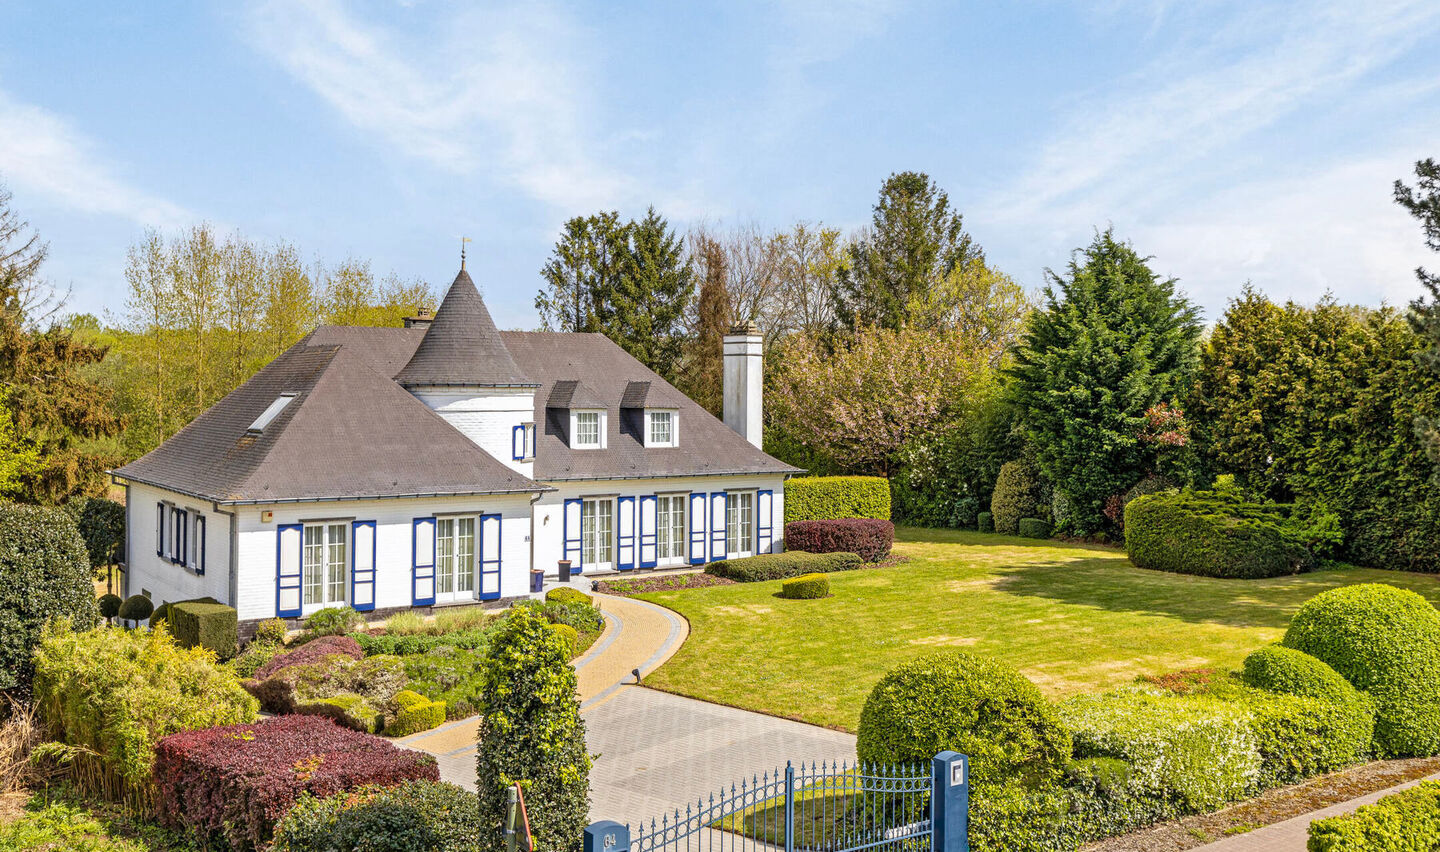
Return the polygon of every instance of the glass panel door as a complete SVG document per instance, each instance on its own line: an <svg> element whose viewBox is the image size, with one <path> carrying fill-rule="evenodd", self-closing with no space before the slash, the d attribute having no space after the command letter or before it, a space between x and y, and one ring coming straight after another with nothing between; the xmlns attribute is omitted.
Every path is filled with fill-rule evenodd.
<svg viewBox="0 0 1440 852"><path fill-rule="evenodd" d="M475 518L471 517L456 518L437 518L436 523L436 602L473 599L475 595Z"/></svg>
<svg viewBox="0 0 1440 852"><path fill-rule="evenodd" d="M303 533L302 560L302 580L305 608L310 611L330 606L346 603L348 563L348 523L305 525Z"/></svg>
<svg viewBox="0 0 1440 852"><path fill-rule="evenodd" d="M607 498L590 498L583 501L582 524L583 565L586 571L593 570L610 570L614 568L614 500Z"/></svg>
<svg viewBox="0 0 1440 852"><path fill-rule="evenodd" d="M754 544L754 492L732 493L726 495L726 549L728 558L749 556L753 554Z"/></svg>
<svg viewBox="0 0 1440 852"><path fill-rule="evenodd" d="M685 513L686 495L664 495L657 498L657 521L658 565L675 564L684 561L684 550L686 538Z"/></svg>

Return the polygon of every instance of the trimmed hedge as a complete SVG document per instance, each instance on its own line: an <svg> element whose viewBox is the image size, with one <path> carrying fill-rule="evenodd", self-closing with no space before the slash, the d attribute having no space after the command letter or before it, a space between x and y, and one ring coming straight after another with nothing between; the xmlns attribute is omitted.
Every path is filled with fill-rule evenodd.
<svg viewBox="0 0 1440 852"><path fill-rule="evenodd" d="M921 656L890 671L872 690L862 710L856 749L861 764L926 764L938 752L948 749L969 755L975 787L1012 782L1034 785L1057 781L1071 754L1071 736L1035 684L1001 663L956 650Z"/></svg>
<svg viewBox="0 0 1440 852"><path fill-rule="evenodd" d="M891 493L888 479L881 477L857 476L834 476L829 477L803 477L786 480L784 487L784 520L787 525L794 522L848 518L891 519Z"/></svg>
<svg viewBox="0 0 1440 852"><path fill-rule="evenodd" d="M819 573L814 573L783 581L780 594L781 598L806 600L826 598L830 595L829 581L827 575Z"/></svg>
<svg viewBox="0 0 1440 852"><path fill-rule="evenodd" d="M573 659L578 653L578 646L579 642L578 631L570 625L562 623L550 623L548 626L550 630L560 637L568 655L566 659Z"/></svg>
<svg viewBox="0 0 1440 852"><path fill-rule="evenodd" d="M549 590L545 594L545 602L573 605L594 606L594 602L590 596L572 587L566 586L560 586Z"/></svg>
<svg viewBox="0 0 1440 852"><path fill-rule="evenodd" d="M276 827L274 852L334 852L338 850L425 850L429 852L476 852L484 847L478 839L493 834L496 829L481 822L473 794L453 784L428 781L408 781L392 787L365 786L343 795L320 797L303 793Z"/></svg>
<svg viewBox="0 0 1440 852"><path fill-rule="evenodd" d="M172 636L184 647L204 647L214 652L221 661L235 657L238 647L238 621L236 609L225 605L188 602L172 605L168 619Z"/></svg>
<svg viewBox="0 0 1440 852"><path fill-rule="evenodd" d="M1052 530L1051 524L1043 519L1033 518L1021 518L1018 523L1018 535L1025 538L1042 539L1051 538Z"/></svg>
<svg viewBox="0 0 1440 852"><path fill-rule="evenodd" d="M1233 679L1209 688L1208 694L1230 701L1249 712L1249 722L1262 763L1258 781L1261 789L1292 783L1361 762L1368 753L1374 725L1373 706L1364 698L1350 705L1313 697L1267 691L1243 686Z"/></svg>
<svg viewBox="0 0 1440 852"><path fill-rule="evenodd" d="M446 706L444 701L434 701L417 692L408 689L398 692L395 696L397 711L394 720L385 727L385 734L394 737L402 737L434 728L446 720Z"/></svg>
<svg viewBox="0 0 1440 852"><path fill-rule="evenodd" d="M1034 517L1040 505L1041 479L1039 473L1027 463L1019 460L1007 462L1001 467L992 496L990 509L994 525L994 531L1002 534L1017 535L1021 517Z"/></svg>
<svg viewBox="0 0 1440 852"><path fill-rule="evenodd" d="M768 554L714 562L706 566L705 573L740 582L757 582L789 578L811 573L826 573L860 568L863 564L861 557L853 553L835 553L815 554L802 551L790 551L784 553Z"/></svg>
<svg viewBox="0 0 1440 852"><path fill-rule="evenodd" d="M143 594L135 594L125 599L118 610L118 618L129 621L142 621L148 619L152 614L154 610L153 602Z"/></svg>
<svg viewBox="0 0 1440 852"><path fill-rule="evenodd" d="M211 597L206 596L197 598L170 602L162 602L149 617L149 625L152 629L158 626L159 623L167 619L170 608L176 604L181 603L197 603L218 604L219 601Z"/></svg>
<svg viewBox="0 0 1440 852"><path fill-rule="evenodd" d="M33 672L32 655L47 624L54 618L68 618L77 630L96 625L98 618L92 575L84 543L71 516L62 510L5 503L0 504L0 689L27 688Z"/></svg>
<svg viewBox="0 0 1440 852"><path fill-rule="evenodd" d="M1360 807L1350 814L1313 821L1309 827L1308 852L1408 852L1440 848L1440 781L1423 781L1415 787L1384 797L1374 804Z"/></svg>
<svg viewBox="0 0 1440 852"><path fill-rule="evenodd" d="M1156 694L1137 688L1102 694L1080 696L1060 703L1059 716L1074 734L1074 755L1078 758L1106 757L1124 760L1132 768L1127 786L1138 795L1170 801L1184 813L1206 812L1244 796L1260 778L1262 761L1247 709L1235 703L1207 695Z"/></svg>
<svg viewBox="0 0 1440 852"><path fill-rule="evenodd" d="M1413 592L1382 584L1362 584L1325 591L1304 604L1294 617L1281 643L1324 661L1357 688L1375 698L1376 705L1375 750L1382 756L1426 756L1440 753L1440 629L1440 614L1425 598Z"/></svg>
<svg viewBox="0 0 1440 852"><path fill-rule="evenodd" d="M435 757L395 746L379 737L348 730L326 719L309 716L284 716L255 724L213 728L176 734L163 739L156 748L155 779L160 791L160 818L167 827L193 831L206 845L223 842L236 850L264 849L270 844L275 824L304 792L323 797L366 785L390 785L413 780L439 781Z"/></svg>
<svg viewBox="0 0 1440 852"><path fill-rule="evenodd" d="M984 533L994 533L995 529L993 513L986 511L977 513L977 531Z"/></svg>
<svg viewBox="0 0 1440 852"><path fill-rule="evenodd" d="M80 633L66 631L47 634L36 651L34 697L37 714L56 739L75 749L72 776L84 791L149 811L154 800L151 771L157 741L177 731L253 721L258 705L229 672L215 665L213 654L203 649L184 649L176 646L163 629L129 631L103 627Z"/></svg>
<svg viewBox="0 0 1440 852"><path fill-rule="evenodd" d="M1283 506L1248 502L1231 492L1152 493L1134 499L1123 509L1126 549L1131 561L1140 568L1211 577L1253 579L1293 574L1313 568L1314 560L1302 533L1289 519Z"/></svg>
<svg viewBox="0 0 1440 852"><path fill-rule="evenodd" d="M1254 651L1244 659L1241 679L1248 686L1273 692L1310 697L1348 706L1367 704L1367 699L1336 671L1322 660L1300 651L1279 645L1273 645Z"/></svg>
<svg viewBox="0 0 1440 852"><path fill-rule="evenodd" d="M894 540L894 524L887 520L865 519L834 519L790 522L785 527L785 543L788 550L815 553L855 553L868 562L880 562L889 556Z"/></svg>

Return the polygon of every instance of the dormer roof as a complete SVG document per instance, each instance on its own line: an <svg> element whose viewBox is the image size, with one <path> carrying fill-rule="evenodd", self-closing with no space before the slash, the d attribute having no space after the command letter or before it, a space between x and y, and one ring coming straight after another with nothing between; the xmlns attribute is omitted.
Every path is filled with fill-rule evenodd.
<svg viewBox="0 0 1440 852"><path fill-rule="evenodd" d="M394 378L403 386L534 387L540 386L522 372L507 349L478 291L468 273L462 268L444 297L413 356Z"/></svg>

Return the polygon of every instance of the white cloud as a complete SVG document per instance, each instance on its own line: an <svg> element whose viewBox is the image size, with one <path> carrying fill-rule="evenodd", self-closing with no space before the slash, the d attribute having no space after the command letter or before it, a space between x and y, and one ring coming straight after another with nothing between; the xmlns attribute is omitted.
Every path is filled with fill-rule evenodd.
<svg viewBox="0 0 1440 852"><path fill-rule="evenodd" d="M583 34L558 12L540 4L524 4L483 12L456 13L433 42L408 39L398 30L360 21L332 0L278 1L259 5L251 16L251 28L258 45L356 127L373 134L394 149L454 174L486 173L519 187L531 197L572 211L628 201L635 195L631 179L596 156L606 141L597 135L588 89L590 79Z"/></svg>
<svg viewBox="0 0 1440 852"><path fill-rule="evenodd" d="M31 195L55 206L84 213L117 216L145 225L176 227L193 221L194 217L178 205L139 189L116 175L113 168L95 150L95 145L64 118L42 108L20 102L0 90L0 178L14 191Z"/></svg>

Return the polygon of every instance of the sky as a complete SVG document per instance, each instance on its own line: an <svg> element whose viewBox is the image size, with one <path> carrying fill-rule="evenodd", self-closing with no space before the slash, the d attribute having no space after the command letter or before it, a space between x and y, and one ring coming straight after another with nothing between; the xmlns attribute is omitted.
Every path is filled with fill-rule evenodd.
<svg viewBox="0 0 1440 852"><path fill-rule="evenodd" d="M892 171L923 170L945 190L992 263L1033 289L1100 230L1112 226L1216 320L1247 280L1275 299L1403 305L1420 293L1413 268L1440 261L1424 249L1418 225L1391 201L1393 180L1412 176L1415 160L1440 155L1440 3L1430 0L983 2L954 3L851 0L748 2L447 3L430 0L100 3L0 0L0 176L18 211L50 244L47 278L71 293L70 310L106 315L123 312L125 251L152 226L170 234L202 221L257 241L289 240L313 260L370 259L375 271L447 285L456 272L461 236L472 238L469 267L501 327L535 328L539 273L566 218L610 209L637 218L652 204L677 227L749 224L781 229L800 221L852 229L868 224L879 186Z"/></svg>

